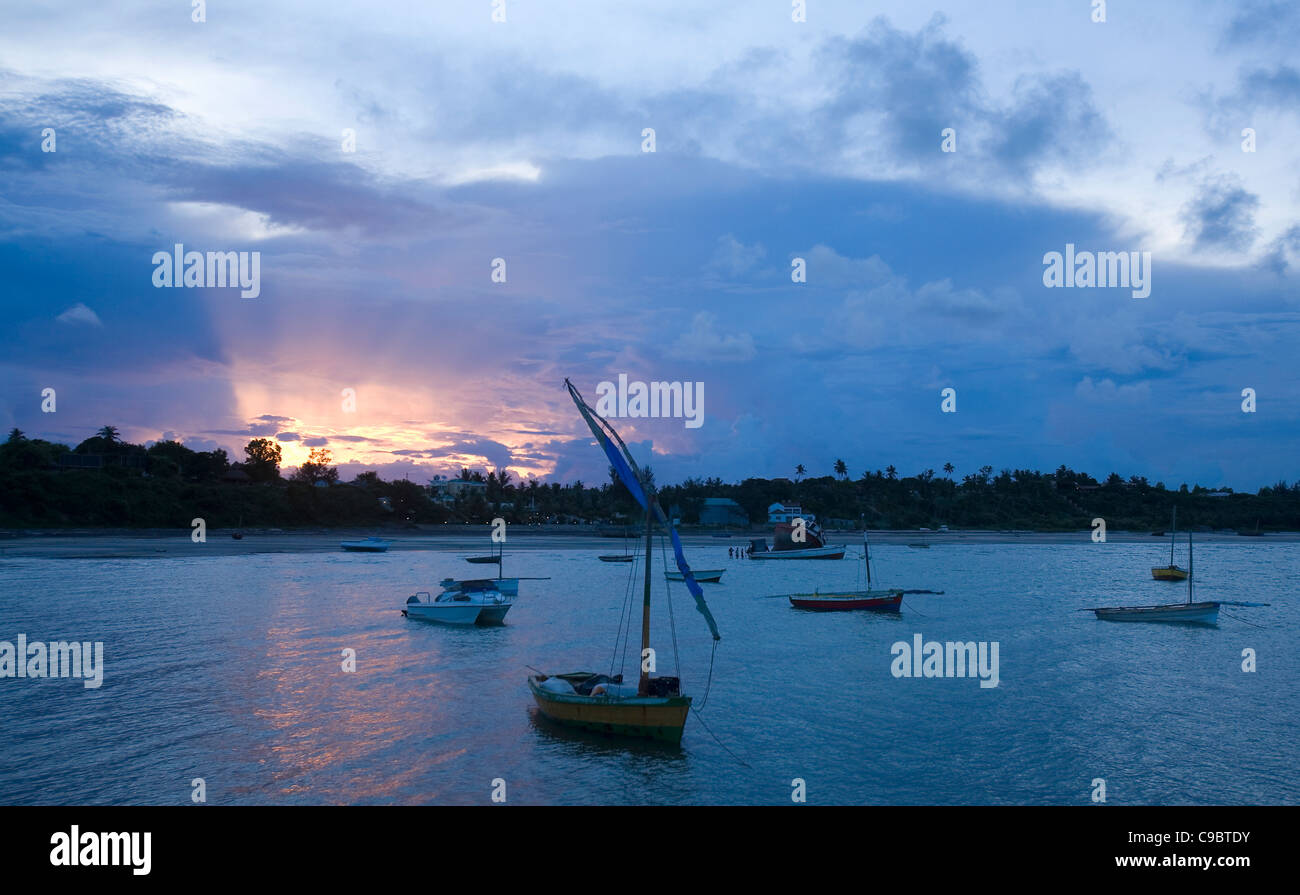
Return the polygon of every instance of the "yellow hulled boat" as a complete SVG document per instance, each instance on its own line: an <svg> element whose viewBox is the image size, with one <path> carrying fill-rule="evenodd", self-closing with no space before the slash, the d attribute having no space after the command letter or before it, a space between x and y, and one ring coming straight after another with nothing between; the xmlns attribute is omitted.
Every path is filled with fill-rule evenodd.
<svg viewBox="0 0 1300 895"><path fill-rule="evenodd" d="M644 658L650 655L650 622L653 531L657 520L670 536L678 569L717 642L721 637L703 597L703 592L685 560L678 534L659 506L649 478L641 474L618 433L585 402L569 380L564 382L578 409L624 485L645 510L645 556L642 613L640 674L636 686L624 685L622 674L600 674L584 671L555 674L537 673L528 677L528 685L541 714L553 722L607 734L651 739L679 743L693 699L681 693L680 678L652 675Z"/></svg>

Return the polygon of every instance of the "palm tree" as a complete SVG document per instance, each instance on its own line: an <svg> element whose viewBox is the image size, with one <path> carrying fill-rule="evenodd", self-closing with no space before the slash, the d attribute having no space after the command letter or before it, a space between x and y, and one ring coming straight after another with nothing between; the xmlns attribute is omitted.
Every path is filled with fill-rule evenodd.
<svg viewBox="0 0 1300 895"><path fill-rule="evenodd" d="M795 471L796 473L796 482L806 472L804 464L798 464Z"/></svg>
<svg viewBox="0 0 1300 895"><path fill-rule="evenodd" d="M25 440L25 436L23 432L15 426L10 432L8 436L8 443L16 443Z"/></svg>
<svg viewBox="0 0 1300 895"><path fill-rule="evenodd" d="M944 465L943 469L947 477L951 477L956 468L949 462Z"/></svg>
<svg viewBox="0 0 1300 895"><path fill-rule="evenodd" d="M886 469L886 477L890 480L896 479L897 475L897 471L895 467L891 463Z"/></svg>
<svg viewBox="0 0 1300 895"><path fill-rule="evenodd" d="M846 463L841 459L836 459L834 466L834 470L837 476L843 478L847 478L848 473Z"/></svg>
<svg viewBox="0 0 1300 895"><path fill-rule="evenodd" d="M115 426L105 426L96 432L96 436L102 438L111 443L118 441L119 431Z"/></svg>

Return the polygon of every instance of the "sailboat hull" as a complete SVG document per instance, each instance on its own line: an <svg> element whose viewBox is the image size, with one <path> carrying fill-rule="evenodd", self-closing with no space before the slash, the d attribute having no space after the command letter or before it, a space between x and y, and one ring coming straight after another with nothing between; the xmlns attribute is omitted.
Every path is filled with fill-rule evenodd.
<svg viewBox="0 0 1300 895"><path fill-rule="evenodd" d="M843 559L846 549L842 546L831 545L819 547L798 549L780 549L751 553L750 558L754 560L834 560Z"/></svg>
<svg viewBox="0 0 1300 895"><path fill-rule="evenodd" d="M1093 609L1097 618L1102 620L1128 622L1163 622L1201 624L1213 625L1217 623L1220 602L1199 602L1151 606L1100 608Z"/></svg>
<svg viewBox="0 0 1300 895"><path fill-rule="evenodd" d="M504 618L511 604L490 607L476 604L463 605L413 604L405 608L408 618L450 625L468 626L473 625L487 626L504 624Z"/></svg>
<svg viewBox="0 0 1300 895"><path fill-rule="evenodd" d="M869 591L834 594L796 594L789 597L792 606L796 608L817 611L841 611L864 610L882 612L900 612L903 595L902 590L887 590L885 591Z"/></svg>
<svg viewBox="0 0 1300 895"><path fill-rule="evenodd" d="M692 569L692 575L697 582L708 583L719 583L722 575L725 570L698 570ZM683 573L672 570L665 572L665 578L670 581L681 582L685 580Z"/></svg>
<svg viewBox="0 0 1300 895"><path fill-rule="evenodd" d="M529 676L528 683L539 710L546 718L560 724L606 734L676 743L680 742L692 700L687 696L610 698L554 693L541 689L537 676Z"/></svg>
<svg viewBox="0 0 1300 895"><path fill-rule="evenodd" d="M1188 575L1188 571L1176 566L1169 566L1165 567L1152 567L1151 572L1153 579L1167 581L1182 581L1187 579Z"/></svg>

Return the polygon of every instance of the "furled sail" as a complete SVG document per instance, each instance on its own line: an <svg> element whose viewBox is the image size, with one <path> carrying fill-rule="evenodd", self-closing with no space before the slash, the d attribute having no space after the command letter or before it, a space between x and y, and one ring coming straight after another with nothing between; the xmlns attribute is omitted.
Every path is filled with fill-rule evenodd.
<svg viewBox="0 0 1300 895"><path fill-rule="evenodd" d="M622 440L612 426L595 412L585 401L572 383L566 377L565 384L575 404L605 453L619 478L642 507L649 508L651 503L643 487L640 472ZM715 640L721 639L714 619L705 601L702 589L696 580L685 559L681 542L678 535L656 500L652 505L656 518L668 530L678 569L682 574L687 587L695 600L697 609L704 617Z"/></svg>

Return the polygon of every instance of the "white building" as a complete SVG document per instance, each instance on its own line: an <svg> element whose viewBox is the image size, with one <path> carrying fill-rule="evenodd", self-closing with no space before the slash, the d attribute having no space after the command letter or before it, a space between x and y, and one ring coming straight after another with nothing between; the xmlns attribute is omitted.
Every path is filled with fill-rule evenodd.
<svg viewBox="0 0 1300 895"><path fill-rule="evenodd" d="M791 523L797 518L806 518L802 509L799 505L780 503L775 503L769 506L769 523Z"/></svg>
<svg viewBox="0 0 1300 895"><path fill-rule="evenodd" d="M458 497L486 496L487 483L458 478L452 479L447 479L437 475L428 485L431 498L436 501L446 504L453 504Z"/></svg>

